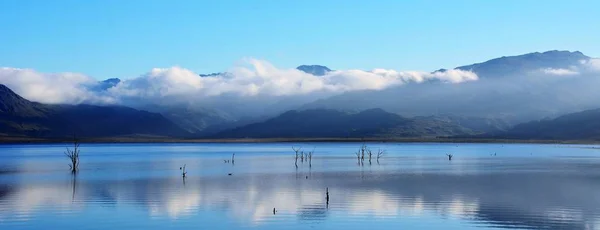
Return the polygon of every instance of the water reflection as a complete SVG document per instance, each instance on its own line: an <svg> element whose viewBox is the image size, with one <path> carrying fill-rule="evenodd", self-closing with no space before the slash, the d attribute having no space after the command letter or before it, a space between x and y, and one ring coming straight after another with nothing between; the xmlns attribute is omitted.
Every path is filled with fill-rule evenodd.
<svg viewBox="0 0 600 230"><path fill-rule="evenodd" d="M1 190L0 220L9 221L28 221L40 212L74 213L109 206L132 206L152 217L166 217L170 219L177 219L198 215L199 211L223 212L241 222L257 225L275 218L287 218L295 216L298 221L324 221L332 215L348 219L371 217L382 218L414 216L421 217L456 218L464 221L488 225L528 228L552 228L583 229L595 226L595 221L599 214L600 196L597 192L600 188L595 182L597 178L579 175L525 174L501 175L479 175L457 176L438 174L413 175L409 174L390 175L386 178L366 176L365 180L356 181L352 175L346 175L348 179L340 178L338 174L321 173L309 179L298 179L293 175L274 176L270 175L256 175L228 177L187 178L184 185L180 177L137 180L79 181L74 175L68 183L52 183L20 184L16 186L3 186ZM325 200L325 185L329 186L332 199L328 210ZM278 210L276 215L271 214L274 207ZM115 215L127 215L132 213L115 213Z"/></svg>
<svg viewBox="0 0 600 230"><path fill-rule="evenodd" d="M188 163L191 173L183 179L179 171L179 159L163 162L169 170L157 171L158 160L137 164L96 163L99 171L82 171L78 176L59 172L27 174L32 164L38 169L40 162L23 163L16 173L0 175L0 228L26 225L36 230L62 226L73 220L89 223L104 223L84 228L91 229L104 227L121 228L148 224L147 228L161 229L166 226L193 227L201 222L205 228L218 229L267 228L280 229L284 227L309 228L322 225L342 229L363 229L371 225L384 223L386 228L401 227L414 228L409 224L417 220L421 223L439 223L443 225L425 225L427 229L478 228L569 229L598 229L600 213L600 186L597 182L600 177L600 165L592 161L539 159L530 161L496 158L492 160L481 158L456 158L451 163L435 158L419 157L387 158L378 165L357 167L355 158L315 158L312 166L296 169L289 158L246 158L236 156L235 168L218 160L212 161L201 159ZM274 172L265 173L265 168L270 164ZM327 187L331 200L326 200ZM326 162L330 168L324 168L322 162ZM136 168L129 171L122 167ZM226 174L235 171L230 177Z"/></svg>

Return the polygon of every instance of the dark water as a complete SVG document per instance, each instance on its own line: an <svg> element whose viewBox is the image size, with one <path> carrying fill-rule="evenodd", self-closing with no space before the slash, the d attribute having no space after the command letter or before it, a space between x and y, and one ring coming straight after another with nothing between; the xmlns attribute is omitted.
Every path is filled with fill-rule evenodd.
<svg viewBox="0 0 600 230"><path fill-rule="evenodd" d="M0 229L341 229L484 229L499 228L522 229L600 229L600 157L600 150L591 146L559 145L471 144L370 144L371 149L384 148L388 153L378 162L374 159L359 165L354 153L361 144L294 144L308 150L317 149L311 163L299 161L296 170L291 143L281 144L134 144L82 145L80 173L74 177L68 171L68 160L62 153L67 145L20 145L0 146ZM183 181L178 167L187 165L188 177ZM235 164L223 162L236 152ZM445 153L454 153L454 159L449 163ZM325 194L327 187L331 196L328 205Z"/></svg>

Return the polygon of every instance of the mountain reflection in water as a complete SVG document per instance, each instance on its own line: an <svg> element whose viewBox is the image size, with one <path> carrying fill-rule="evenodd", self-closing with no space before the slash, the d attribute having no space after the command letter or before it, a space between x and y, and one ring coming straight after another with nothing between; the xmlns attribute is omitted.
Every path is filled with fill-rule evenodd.
<svg viewBox="0 0 600 230"><path fill-rule="evenodd" d="M22 161L19 167L10 169L0 175L0 228L5 229L40 229L66 227L81 229L125 228L162 229L166 227L180 228L233 229L253 228L268 229L290 228L295 229L326 228L341 229L387 228L400 227L436 229L495 228L550 229L597 229L600 215L600 164L596 159L560 158L517 158L511 157L490 159L483 157L458 158L450 163L433 157L411 157L389 156L380 164L358 166L353 158L324 154L312 161L326 161L327 165L314 163L312 168L302 166L297 171L289 157L253 157L237 153L235 166L224 164L214 157L197 156L193 162L189 156L153 159L148 162L131 162L127 165L102 158L94 160L97 170L84 170L77 176L52 170L54 161ZM159 162L176 167L175 161L187 160L190 173L185 180L178 174L177 167L167 169L150 167ZM234 172L231 176L213 171L208 165ZM326 187L331 197L328 205L325 199ZM273 165L273 174L264 168ZM280 169L278 165L286 165L288 169ZM129 173L136 175L120 176ZM413 167L420 164L427 166Z"/></svg>

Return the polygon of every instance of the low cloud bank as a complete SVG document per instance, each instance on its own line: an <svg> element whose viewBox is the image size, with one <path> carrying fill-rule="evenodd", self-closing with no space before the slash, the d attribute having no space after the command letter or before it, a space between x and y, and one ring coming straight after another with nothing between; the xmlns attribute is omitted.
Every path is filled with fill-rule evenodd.
<svg viewBox="0 0 600 230"><path fill-rule="evenodd" d="M338 70L329 72L323 76L316 76L294 69L279 68L264 60L246 59L241 64L230 68L226 73L202 77L184 67L156 68L135 78L124 80L114 86L100 87L104 83L85 75L76 73L42 73L30 69L0 68L0 83L6 85L22 96L30 100L45 103L64 103L117 104L145 108L149 105L172 105L183 104L216 109L240 116L253 116L294 109L304 104L334 96L332 100L327 99L317 106L337 108L350 108L379 107L395 112L417 115L440 113L471 113L475 115L516 111L526 113L534 109L538 112L531 117L584 108L600 107L600 92L595 87L600 81L600 59L587 59L567 68L545 68L530 70L518 75L492 79L482 79L474 72L455 69L435 72L415 71L400 71L388 69L360 70Z"/></svg>
<svg viewBox="0 0 600 230"><path fill-rule="evenodd" d="M267 61L254 59L245 59L240 65L232 67L226 74L201 77L196 73L182 67L155 68L136 78L125 80L107 89L98 86L103 83L83 74L75 73L43 73L30 69L0 68L0 83L6 85L25 98L37 102L55 104L59 103L72 104L86 103L95 104L123 104L133 106L137 104L167 104L178 103L219 104L219 100L225 99L229 102L236 100L240 102L266 100L264 104L284 103L274 97L284 98L300 103L345 92L361 90L380 90L400 85L433 81L455 84L479 79L474 72L458 70L431 73L422 71L400 71L385 69L375 69L371 71L355 70L344 70L332 71L323 76L315 76L296 69L279 69Z"/></svg>

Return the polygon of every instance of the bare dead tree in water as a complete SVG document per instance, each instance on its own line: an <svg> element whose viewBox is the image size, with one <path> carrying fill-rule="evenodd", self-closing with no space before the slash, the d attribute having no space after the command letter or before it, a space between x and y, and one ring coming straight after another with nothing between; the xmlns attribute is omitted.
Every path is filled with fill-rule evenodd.
<svg viewBox="0 0 600 230"><path fill-rule="evenodd" d="M364 148L361 152L361 162L364 162L365 151Z"/></svg>
<svg viewBox="0 0 600 230"><path fill-rule="evenodd" d="M329 191L327 186L326 191L326 203L328 207L329 201Z"/></svg>
<svg viewBox="0 0 600 230"><path fill-rule="evenodd" d="M70 159L70 163L69 166L72 173L77 173L79 165L79 153L80 155L79 143L77 139L77 138L74 137L74 145L73 149L71 149L67 147L65 152L63 153Z"/></svg>
<svg viewBox="0 0 600 230"><path fill-rule="evenodd" d="M186 165L185 163L183 167L180 167L180 169L182 172L182 177L185 178L187 173L186 169Z"/></svg>
<svg viewBox="0 0 600 230"><path fill-rule="evenodd" d="M371 150L369 149L367 150L369 163L370 165L372 161L370 160L372 160L372 156L373 154Z"/></svg>
<svg viewBox="0 0 600 230"><path fill-rule="evenodd" d="M234 157L235 159L235 153L232 154L232 158L231 161L233 165L235 161Z"/></svg>
<svg viewBox="0 0 600 230"><path fill-rule="evenodd" d="M361 148L361 162L364 162L365 152L367 151L367 147L364 143Z"/></svg>
<svg viewBox="0 0 600 230"><path fill-rule="evenodd" d="M309 167L312 167L312 157L314 153L315 149L313 147L313 151L309 152L307 156L308 158L309 163Z"/></svg>
<svg viewBox="0 0 600 230"><path fill-rule="evenodd" d="M297 162L299 155L299 153L301 149L301 147L299 148L292 147L292 148L295 153L295 167L298 168Z"/></svg>
<svg viewBox="0 0 600 230"><path fill-rule="evenodd" d="M304 151L301 151L300 158L301 156L301 162L304 162L305 155Z"/></svg>
<svg viewBox="0 0 600 230"><path fill-rule="evenodd" d="M377 163L379 163L379 159L385 154L385 150L378 149L377 156Z"/></svg>
<svg viewBox="0 0 600 230"><path fill-rule="evenodd" d="M364 160L365 154L368 150L368 147L364 144L359 148L358 152L355 153L357 157L358 164L360 165L362 162L364 165Z"/></svg>
<svg viewBox="0 0 600 230"><path fill-rule="evenodd" d="M446 154L448 158L449 161L451 161L453 157L453 154Z"/></svg>

